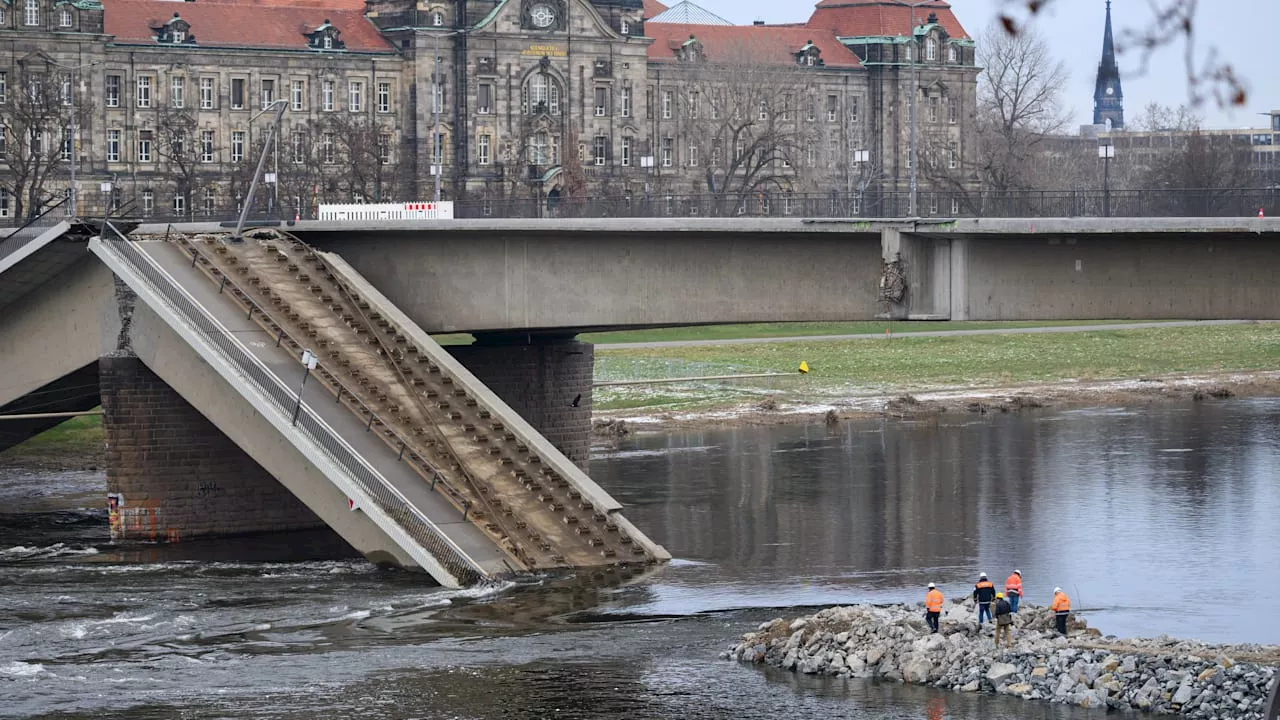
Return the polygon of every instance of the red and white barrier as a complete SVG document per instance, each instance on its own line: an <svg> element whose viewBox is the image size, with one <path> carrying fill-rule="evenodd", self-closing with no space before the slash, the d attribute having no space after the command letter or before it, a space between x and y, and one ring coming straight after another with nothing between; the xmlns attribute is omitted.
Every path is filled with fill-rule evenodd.
<svg viewBox="0 0 1280 720"><path fill-rule="evenodd" d="M324 221L367 221L390 220L432 220L441 219L450 220L454 219L454 209L452 201L436 202L419 202L368 204L321 204L318 209L318 219Z"/></svg>

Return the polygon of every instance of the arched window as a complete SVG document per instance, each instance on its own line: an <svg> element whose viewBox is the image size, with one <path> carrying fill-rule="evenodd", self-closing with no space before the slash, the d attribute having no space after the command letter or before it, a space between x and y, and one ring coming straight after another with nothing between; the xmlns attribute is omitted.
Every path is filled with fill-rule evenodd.
<svg viewBox="0 0 1280 720"><path fill-rule="evenodd" d="M544 114L556 115L560 114L561 91L559 83L553 77L541 72L531 76L526 83L523 95L523 110L525 114Z"/></svg>
<svg viewBox="0 0 1280 720"><path fill-rule="evenodd" d="M540 132L531 135L528 145L528 162L533 165L546 165L550 164L550 146L548 134L544 132Z"/></svg>
<svg viewBox="0 0 1280 720"><path fill-rule="evenodd" d="M926 61L937 61L937 41L930 37L926 42Z"/></svg>

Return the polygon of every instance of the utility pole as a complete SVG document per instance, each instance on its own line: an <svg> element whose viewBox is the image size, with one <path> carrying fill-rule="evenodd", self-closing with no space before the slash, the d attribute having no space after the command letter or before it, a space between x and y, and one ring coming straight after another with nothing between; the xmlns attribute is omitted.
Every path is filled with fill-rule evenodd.
<svg viewBox="0 0 1280 720"><path fill-rule="evenodd" d="M282 116L288 107L288 101L284 99L277 99L265 107L257 114L251 118L249 122L276 107L275 119L268 131L268 135L260 156L247 196L243 202L239 219L231 238L234 243L242 240L242 232L251 206L258 182L263 170L268 153L272 147L272 143L278 131Z"/></svg>
<svg viewBox="0 0 1280 720"><path fill-rule="evenodd" d="M1111 203L1109 187L1109 163L1115 156L1115 147L1109 141L1107 144L1098 146L1098 157L1104 160L1104 217L1111 217Z"/></svg>
<svg viewBox="0 0 1280 720"><path fill-rule="evenodd" d="M434 190L433 199L437 206L441 199L441 183L443 152L443 143L440 139L440 112L443 99L443 94L440 87L440 38L461 34L466 30L455 30L453 31L433 34L434 42L433 74L432 93L433 115L433 130L431 142L431 165L434 182Z"/></svg>

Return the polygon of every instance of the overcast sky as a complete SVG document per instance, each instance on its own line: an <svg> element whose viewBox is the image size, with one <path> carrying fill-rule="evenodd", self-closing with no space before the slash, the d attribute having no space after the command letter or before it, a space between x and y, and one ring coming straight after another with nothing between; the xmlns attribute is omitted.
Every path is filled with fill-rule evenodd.
<svg viewBox="0 0 1280 720"><path fill-rule="evenodd" d="M1200 0L1196 25L1198 54L1202 59L1215 47L1221 59L1231 64L1250 90L1245 107L1222 109L1211 101L1197 109L1208 127L1266 127L1267 120L1256 115L1280 107L1280 76L1265 59L1274 54L1266 31L1276 14L1277 0ZM1105 15L1104 0L1055 0L1052 15L1039 21L1039 28L1046 35L1055 56L1067 62L1071 75L1065 105L1073 111L1077 125L1092 120L1092 95L1101 46ZM1180 42L1176 49L1166 49L1154 57L1145 75L1137 72L1141 64L1136 52L1120 55L1127 120L1136 120L1144 106L1153 100L1174 106L1188 101L1188 89L1182 51L1185 45ZM693 0L700 5L736 23L745 24L761 18L771 23L805 21L815 3L805 0ZM950 0L955 13L971 35L976 35L996 17L1009 0ZM1118 39L1122 27L1142 27L1151 17L1151 0L1113 0L1113 19ZM1258 32L1245 32L1250 26Z"/></svg>

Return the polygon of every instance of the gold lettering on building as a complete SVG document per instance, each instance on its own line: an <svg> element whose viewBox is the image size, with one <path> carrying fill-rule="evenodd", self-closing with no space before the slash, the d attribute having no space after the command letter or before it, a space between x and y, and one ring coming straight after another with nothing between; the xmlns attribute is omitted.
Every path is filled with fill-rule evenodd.
<svg viewBox="0 0 1280 720"><path fill-rule="evenodd" d="M532 45L522 51L521 55L525 56L544 57L568 57L565 48L555 45Z"/></svg>

